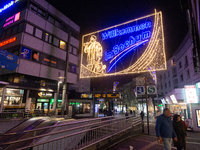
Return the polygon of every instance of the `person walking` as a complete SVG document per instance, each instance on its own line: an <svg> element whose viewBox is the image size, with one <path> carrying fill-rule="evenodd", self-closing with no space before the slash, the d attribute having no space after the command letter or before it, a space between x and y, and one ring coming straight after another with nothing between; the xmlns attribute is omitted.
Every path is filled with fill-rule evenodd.
<svg viewBox="0 0 200 150"><path fill-rule="evenodd" d="M165 108L163 112L163 114L161 114L161 115L157 117L155 129L158 142L159 141L163 141L164 146L165 150L171 150L172 137L176 143L177 139L177 136L173 128L173 124L170 117L170 110L167 108Z"/></svg>
<svg viewBox="0 0 200 150"><path fill-rule="evenodd" d="M182 122L181 121L180 115L174 115L173 122L173 124L174 130L177 136L177 141L174 141L174 146L177 147L177 150L182 150L183 148L186 149L186 138L187 136L185 128Z"/></svg>
<svg viewBox="0 0 200 150"><path fill-rule="evenodd" d="M143 120L144 114L142 110L140 114L141 116L143 122Z"/></svg>

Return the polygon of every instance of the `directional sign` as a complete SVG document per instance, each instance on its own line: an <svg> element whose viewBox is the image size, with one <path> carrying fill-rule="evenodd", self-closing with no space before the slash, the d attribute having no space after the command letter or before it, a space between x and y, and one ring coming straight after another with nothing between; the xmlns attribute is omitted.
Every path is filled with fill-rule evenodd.
<svg viewBox="0 0 200 150"><path fill-rule="evenodd" d="M145 94L145 90L144 86L138 86L136 87L137 89L137 95L141 95Z"/></svg>
<svg viewBox="0 0 200 150"><path fill-rule="evenodd" d="M157 86L153 85L151 86L147 86L147 94L157 94L156 87Z"/></svg>
<svg viewBox="0 0 200 150"><path fill-rule="evenodd" d="M15 55L4 50L0 49L0 67L5 69L12 70L17 69L15 68L19 65L17 64L13 63L19 59L19 57Z"/></svg>

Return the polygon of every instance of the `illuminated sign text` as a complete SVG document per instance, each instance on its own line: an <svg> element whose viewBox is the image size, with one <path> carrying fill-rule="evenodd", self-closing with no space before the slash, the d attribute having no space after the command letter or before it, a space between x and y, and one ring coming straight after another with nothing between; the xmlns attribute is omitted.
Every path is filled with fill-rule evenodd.
<svg viewBox="0 0 200 150"><path fill-rule="evenodd" d="M0 8L0 13L10 7L15 3L19 1L20 0L14 0L16 1L12 1L7 4L2 8Z"/></svg>
<svg viewBox="0 0 200 150"><path fill-rule="evenodd" d="M4 41L0 43L0 47L4 46L15 41L16 41L16 37L12 38L8 40Z"/></svg>
<svg viewBox="0 0 200 150"><path fill-rule="evenodd" d="M5 27L19 20L20 16L20 12L18 12L18 13L12 16L7 19L6 20L4 25L2 26Z"/></svg>

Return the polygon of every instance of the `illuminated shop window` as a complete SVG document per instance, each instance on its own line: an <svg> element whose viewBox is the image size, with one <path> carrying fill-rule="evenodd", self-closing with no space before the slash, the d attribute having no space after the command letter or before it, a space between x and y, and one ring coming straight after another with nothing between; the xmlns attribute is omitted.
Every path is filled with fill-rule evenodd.
<svg viewBox="0 0 200 150"><path fill-rule="evenodd" d="M60 41L60 47L61 49L66 50L66 42L65 42L61 40Z"/></svg>

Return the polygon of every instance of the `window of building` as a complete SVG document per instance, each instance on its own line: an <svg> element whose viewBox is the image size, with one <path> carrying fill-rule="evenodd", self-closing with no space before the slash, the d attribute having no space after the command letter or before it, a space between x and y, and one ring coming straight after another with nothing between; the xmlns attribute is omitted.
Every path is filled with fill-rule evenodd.
<svg viewBox="0 0 200 150"><path fill-rule="evenodd" d="M53 37L53 45L54 45L58 47L59 45L59 40L57 38Z"/></svg>
<svg viewBox="0 0 200 150"><path fill-rule="evenodd" d="M42 32L43 34L42 30L41 30L37 28L36 28L35 32L35 36L41 39L42 39Z"/></svg>
<svg viewBox="0 0 200 150"><path fill-rule="evenodd" d="M73 51L73 47L71 45L70 48L69 52L72 53Z"/></svg>
<svg viewBox="0 0 200 150"><path fill-rule="evenodd" d="M50 65L50 56L45 54L42 54L42 58L41 63L46 65Z"/></svg>
<svg viewBox="0 0 200 150"><path fill-rule="evenodd" d="M17 34L18 26L14 26L12 29L12 35L13 35Z"/></svg>
<svg viewBox="0 0 200 150"><path fill-rule="evenodd" d="M30 4L30 10L31 10L36 13L37 13L37 6L35 4L31 3Z"/></svg>
<svg viewBox="0 0 200 150"><path fill-rule="evenodd" d="M26 26L25 32L29 33L29 34L33 35L34 30L34 26L31 25L27 23Z"/></svg>
<svg viewBox="0 0 200 150"><path fill-rule="evenodd" d="M55 20L53 17L54 16L49 15L47 21L53 24L54 24Z"/></svg>
<svg viewBox="0 0 200 150"><path fill-rule="evenodd" d="M43 10L44 9L38 8L38 15L42 17L42 18L46 18L45 17L46 12Z"/></svg>
<svg viewBox="0 0 200 150"><path fill-rule="evenodd" d="M161 82L161 91L163 88L163 86Z"/></svg>
<svg viewBox="0 0 200 150"><path fill-rule="evenodd" d="M60 69L65 70L66 63L64 63L66 62L62 60L58 60L58 66L56 66Z"/></svg>
<svg viewBox="0 0 200 150"><path fill-rule="evenodd" d="M180 77L181 81L183 81L183 73Z"/></svg>
<svg viewBox="0 0 200 150"><path fill-rule="evenodd" d="M49 42L49 34L47 33L45 33L44 38L45 41L48 42Z"/></svg>
<svg viewBox="0 0 200 150"><path fill-rule="evenodd" d="M22 32L24 28L24 25L26 24L22 23L20 25L19 23L18 29L18 33Z"/></svg>
<svg viewBox="0 0 200 150"><path fill-rule="evenodd" d="M55 26L59 28L61 28L61 23L57 20L55 20Z"/></svg>
<svg viewBox="0 0 200 150"><path fill-rule="evenodd" d="M65 42L61 40L60 41L60 47L61 49L66 50L66 42Z"/></svg>
<svg viewBox="0 0 200 150"><path fill-rule="evenodd" d="M16 46L10 49L7 49L8 52L13 54L17 56L19 56L20 46Z"/></svg>
<svg viewBox="0 0 200 150"><path fill-rule="evenodd" d="M165 83L165 88L167 88L167 83Z"/></svg>
<svg viewBox="0 0 200 150"><path fill-rule="evenodd" d="M39 61L39 59L40 53L36 51L32 51L32 61L40 62Z"/></svg>
<svg viewBox="0 0 200 150"><path fill-rule="evenodd" d="M169 87L171 87L171 82L169 80Z"/></svg>
<svg viewBox="0 0 200 150"><path fill-rule="evenodd" d="M11 36L12 34L12 29L8 29L6 33L6 38Z"/></svg>
<svg viewBox="0 0 200 150"><path fill-rule="evenodd" d="M182 68L182 65L180 61L179 64L179 68Z"/></svg>
<svg viewBox="0 0 200 150"><path fill-rule="evenodd" d="M188 69L187 74L188 78L190 78L190 71Z"/></svg>
<svg viewBox="0 0 200 150"><path fill-rule="evenodd" d="M49 35L49 43L52 43L52 39L53 39L52 35Z"/></svg>
<svg viewBox="0 0 200 150"><path fill-rule="evenodd" d="M166 73L164 73L164 79L166 79Z"/></svg>
<svg viewBox="0 0 200 150"><path fill-rule="evenodd" d="M57 59L53 57L51 57L50 66L55 67L57 67Z"/></svg>
<svg viewBox="0 0 200 150"><path fill-rule="evenodd" d="M73 54L76 55L77 55L77 48L73 47Z"/></svg>
<svg viewBox="0 0 200 150"><path fill-rule="evenodd" d="M170 77L170 71L168 71L168 77Z"/></svg>

